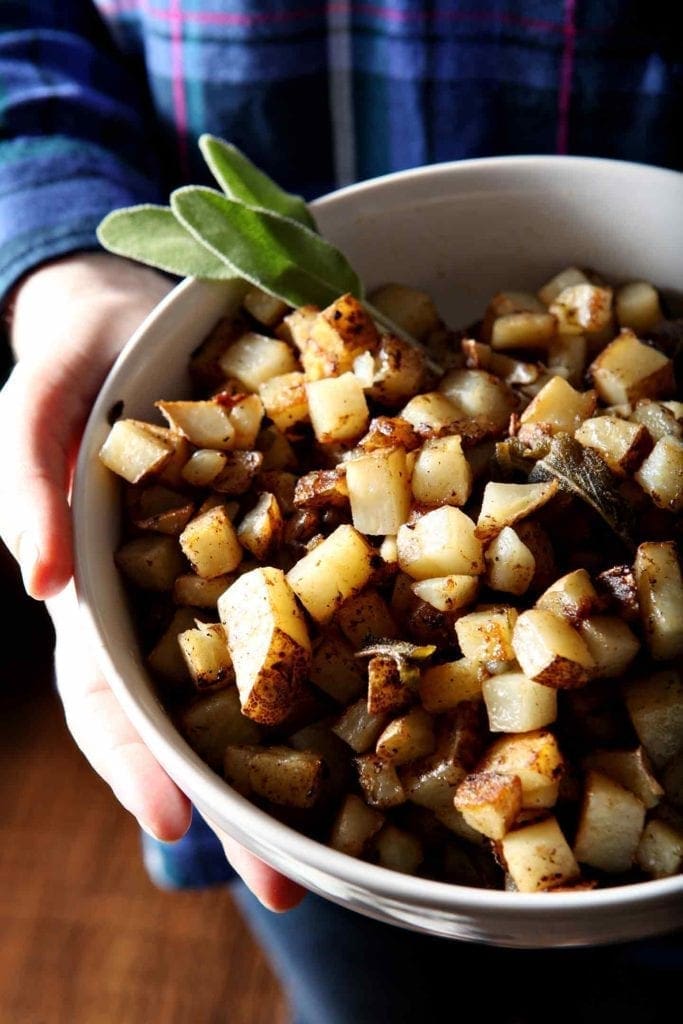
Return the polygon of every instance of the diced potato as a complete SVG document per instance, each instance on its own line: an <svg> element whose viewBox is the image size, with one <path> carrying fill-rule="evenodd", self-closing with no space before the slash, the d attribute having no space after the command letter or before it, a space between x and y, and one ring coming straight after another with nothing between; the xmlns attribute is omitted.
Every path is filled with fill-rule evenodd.
<svg viewBox="0 0 683 1024"><path fill-rule="evenodd" d="M273 377L298 371L297 360L291 348L286 342L278 340L251 331L245 333L228 347L219 360L219 364L225 376L236 378L249 392L257 392L261 384Z"/></svg>
<svg viewBox="0 0 683 1024"><path fill-rule="evenodd" d="M587 772L584 794L574 846L574 854L578 861L609 873L626 872L632 867L643 829L645 817L645 806L635 795L604 774L592 770Z"/></svg>
<svg viewBox="0 0 683 1024"><path fill-rule="evenodd" d="M116 565L125 576L138 587L152 591L170 591L174 584L175 578L186 569L187 565L182 556L175 538L162 535L145 535L126 542L116 552L115 557Z"/></svg>
<svg viewBox="0 0 683 1024"><path fill-rule="evenodd" d="M545 283L539 290L537 294L539 299L546 307L551 305L564 289L577 285L589 283L586 274L578 268L571 266L561 271Z"/></svg>
<svg viewBox="0 0 683 1024"><path fill-rule="evenodd" d="M542 609L532 609L521 613L515 625L512 640L514 653L524 673L532 680L554 688L568 689L585 684L596 665L585 642L577 631L564 618Z"/></svg>
<svg viewBox="0 0 683 1024"><path fill-rule="evenodd" d="M310 342L311 329L320 311L317 306L310 304L295 309L286 315L276 331L277 336L291 345L302 353Z"/></svg>
<svg viewBox="0 0 683 1024"><path fill-rule="evenodd" d="M435 741L433 719L423 708L417 707L394 719L383 730L376 743L376 754L397 766L427 755L434 751Z"/></svg>
<svg viewBox="0 0 683 1024"><path fill-rule="evenodd" d="M640 650L640 642L626 623L620 618L616 616L599 615L587 618L578 625L579 632L594 662L594 666L591 670L591 678L617 678L625 672Z"/></svg>
<svg viewBox="0 0 683 1024"><path fill-rule="evenodd" d="M549 343L546 361L549 372L554 375L562 376L575 387L580 387L583 381L587 357L587 342L585 336L581 334L573 334L569 335L558 335Z"/></svg>
<svg viewBox="0 0 683 1024"><path fill-rule="evenodd" d="M683 440L669 436L663 436L656 444L654 448L634 475L635 479L658 507L677 513L683 511Z"/></svg>
<svg viewBox="0 0 683 1024"><path fill-rule="evenodd" d="M405 802L406 796L394 764L373 753L369 753L355 758L355 763L358 773L358 778L366 803L372 807L383 809L397 806Z"/></svg>
<svg viewBox="0 0 683 1024"><path fill-rule="evenodd" d="M492 297L486 310L485 319L489 318L493 319L513 313L527 312L542 313L546 311L543 304L532 292L512 291L506 291L499 292Z"/></svg>
<svg viewBox="0 0 683 1024"><path fill-rule="evenodd" d="M425 340L430 333L438 329L441 323L439 315L433 300L428 293L419 289L398 283L387 283L371 292L370 299L373 306L413 337L421 341Z"/></svg>
<svg viewBox="0 0 683 1024"><path fill-rule="evenodd" d="M266 414L280 431L286 433L309 419L308 403L305 386L305 375L297 370L266 379L260 383L258 391Z"/></svg>
<svg viewBox="0 0 683 1024"><path fill-rule="evenodd" d="M129 488L130 501L129 512L133 525L140 530L148 530L172 536L180 534L194 512L194 502L186 496L159 484L151 484L137 488Z"/></svg>
<svg viewBox="0 0 683 1024"><path fill-rule="evenodd" d="M681 403L656 401L645 397L636 402L629 415L629 420L635 424L641 424L645 429L654 443L667 435L679 439L683 437L683 425L675 410L676 406Z"/></svg>
<svg viewBox="0 0 683 1024"><path fill-rule="evenodd" d="M346 465L329 470L315 470L301 476L296 481L293 497L293 504L298 508L314 509L347 508L349 503L349 491L347 481Z"/></svg>
<svg viewBox="0 0 683 1024"><path fill-rule="evenodd" d="M517 399L511 388L498 377L483 370L455 369L446 374L439 383L438 389L459 411L460 417L471 418L481 418L491 424L494 429L501 429L507 426L510 416L517 407Z"/></svg>
<svg viewBox="0 0 683 1024"><path fill-rule="evenodd" d="M260 429L263 416L263 407L260 397L255 394L240 396L237 400L230 399L228 402L230 423L234 430L234 437L233 448L245 450L253 449Z"/></svg>
<svg viewBox="0 0 683 1024"><path fill-rule="evenodd" d="M414 396L402 409L400 417L413 426L415 430L424 435L438 435L449 430L452 425L458 423L463 415L460 409L444 395L439 392L426 392Z"/></svg>
<svg viewBox="0 0 683 1024"><path fill-rule="evenodd" d="M367 700L363 697L347 707L331 730L358 754L364 753L374 746L386 724L387 718L385 714L372 714L368 711Z"/></svg>
<svg viewBox="0 0 683 1024"><path fill-rule="evenodd" d="M169 460L173 451L171 440L152 431L146 423L130 419L120 419L115 422L99 451L99 458L106 467L132 484L136 484L159 472Z"/></svg>
<svg viewBox="0 0 683 1024"><path fill-rule="evenodd" d="M406 460L406 454L403 448L381 449L365 454L355 456L346 463L346 478L354 528L367 535L395 534L408 517L411 499L409 475Z"/></svg>
<svg viewBox="0 0 683 1024"><path fill-rule="evenodd" d="M397 713L406 710L415 700L415 694L413 689L402 681L400 672L396 659L385 656L375 656L368 661L368 691L367 704L369 713L373 715Z"/></svg>
<svg viewBox="0 0 683 1024"><path fill-rule="evenodd" d="M198 390L206 391L225 383L225 377L220 368L218 361L225 350L245 328L244 320L239 316L228 316L220 318L206 337L192 353L189 362L189 370L192 381Z"/></svg>
<svg viewBox="0 0 683 1024"><path fill-rule="evenodd" d="M646 809L651 809L658 804L664 794L664 790L653 774L649 760L643 746L632 750L599 750L589 753L583 760L584 768L599 771L636 795L642 802Z"/></svg>
<svg viewBox="0 0 683 1024"><path fill-rule="evenodd" d="M683 681L678 671L670 669L645 678L637 679L628 683L625 689L626 704L634 729L657 770L662 768L683 749Z"/></svg>
<svg viewBox="0 0 683 1024"><path fill-rule="evenodd" d="M615 300L615 310L620 327L629 328L639 335L646 333L664 318L662 312L657 291L650 283L642 281L636 281L624 285L617 289Z"/></svg>
<svg viewBox="0 0 683 1024"><path fill-rule="evenodd" d="M319 623L327 622L343 602L364 588L373 572L374 551L362 535L350 525L343 524L295 564L287 575L288 582L311 616Z"/></svg>
<svg viewBox="0 0 683 1024"><path fill-rule="evenodd" d="M232 581L232 577L228 575L223 575L207 579L192 573L183 573L175 579L173 586L173 599L175 604L181 606L193 606L199 608L216 608L218 599Z"/></svg>
<svg viewBox="0 0 683 1024"><path fill-rule="evenodd" d="M443 506L422 516L414 523L402 525L397 534L398 560L402 570L414 579L422 580L451 575L479 575L484 569L482 545L475 534L475 524L464 512L452 506Z"/></svg>
<svg viewBox="0 0 683 1024"><path fill-rule="evenodd" d="M505 526L485 549L486 575L488 585L494 590L519 595L525 593L534 578L536 567L535 558L530 550L511 527Z"/></svg>
<svg viewBox="0 0 683 1024"><path fill-rule="evenodd" d="M257 744L261 737L261 729L242 714L237 688L233 686L200 696L181 712L178 726L190 745L214 770L222 772L225 750L228 745Z"/></svg>
<svg viewBox="0 0 683 1024"><path fill-rule="evenodd" d="M585 446L596 450L614 473L622 477L630 474L641 463L651 444L648 432L642 425L634 423L612 416L597 416L585 420L574 433L575 439Z"/></svg>
<svg viewBox="0 0 683 1024"><path fill-rule="evenodd" d="M559 376L553 376L539 391L521 415L520 420L523 428L533 424L541 424L552 433L560 431L572 433L596 410L596 396L594 391L577 391L565 380ZM523 435L522 429L519 435Z"/></svg>
<svg viewBox="0 0 683 1024"><path fill-rule="evenodd" d="M370 840L381 828L384 823L384 816L378 811L369 807L356 794L349 794L345 799L335 821L330 838L330 846L334 849L352 856L360 857L365 847Z"/></svg>
<svg viewBox="0 0 683 1024"><path fill-rule="evenodd" d="M511 526L519 520L528 516L543 506L558 492L558 482L554 480L528 484L488 482L485 488L476 529L476 536L483 540L487 540L495 536L506 526Z"/></svg>
<svg viewBox="0 0 683 1024"><path fill-rule="evenodd" d="M563 334L599 333L609 328L612 322L612 288L602 287L588 283L578 283L564 288L549 305L549 312L556 317L558 333Z"/></svg>
<svg viewBox="0 0 683 1024"><path fill-rule="evenodd" d="M359 594L351 597L339 607L336 618L337 624L356 651L372 640L380 638L394 638L398 636L398 627L384 599L375 589L367 588Z"/></svg>
<svg viewBox="0 0 683 1024"><path fill-rule="evenodd" d="M257 559L261 561L280 543L284 528L284 520L276 497L271 493L263 492L256 505L244 516L237 529L237 536L240 543L246 549Z"/></svg>
<svg viewBox="0 0 683 1024"><path fill-rule="evenodd" d="M574 624L576 624L601 609L601 600L586 569L582 568L569 573L555 581L536 601L536 607L564 617Z"/></svg>
<svg viewBox="0 0 683 1024"><path fill-rule="evenodd" d="M379 864L386 868L408 874L415 874L424 858L424 850L418 836L387 822L374 838L373 847L376 852Z"/></svg>
<svg viewBox="0 0 683 1024"><path fill-rule="evenodd" d="M470 660L486 663L512 661L515 657L512 646L512 637L518 613L515 608L508 606L491 606L486 608L479 609L462 616L455 623L455 632L463 655Z"/></svg>
<svg viewBox="0 0 683 1024"><path fill-rule="evenodd" d="M469 498L472 486L472 470L462 450L462 440L457 434L443 437L428 439L417 454L412 474L411 485L415 500L423 504L440 506L444 504L463 506Z"/></svg>
<svg viewBox="0 0 683 1024"><path fill-rule="evenodd" d="M489 838L496 840L502 839L515 821L522 807L522 786L518 776L494 772L472 773L459 785L455 795L455 808L462 813L467 824Z"/></svg>
<svg viewBox="0 0 683 1024"><path fill-rule="evenodd" d="M486 673L481 663L465 658L461 658L457 660L429 667L422 672L419 688L420 699L425 709L432 714L437 714L454 708L463 701L477 700L482 695L482 683Z"/></svg>
<svg viewBox="0 0 683 1024"><path fill-rule="evenodd" d="M426 358L417 347L391 334L382 334L379 348L373 357L372 376L368 389L369 395L380 404L390 406L399 405L420 391L426 370ZM356 362L353 367L356 372Z"/></svg>
<svg viewBox="0 0 683 1024"><path fill-rule="evenodd" d="M167 420L171 428L179 432L193 444L201 448L209 448L227 450L234 447L235 429L230 419L230 410L218 401L213 399L205 401L159 401L155 403Z"/></svg>
<svg viewBox="0 0 683 1024"><path fill-rule="evenodd" d="M221 471L212 483L212 488L219 493L234 496L240 496L248 491L261 467L263 460L262 452L239 450L225 453L225 465Z"/></svg>
<svg viewBox="0 0 683 1024"><path fill-rule="evenodd" d="M375 351L379 344L379 333L373 319L360 301L350 294L345 294L319 313L311 328L310 341L302 354L302 360L307 376L311 381L325 376L339 375L351 370L354 358L363 351Z"/></svg>
<svg viewBox="0 0 683 1024"><path fill-rule="evenodd" d="M607 404L635 403L639 399L648 397L652 398L667 397L674 393L673 366L671 360L657 350L641 342L632 331L623 328L617 338L604 348L590 366L590 371L595 387L601 399Z"/></svg>
<svg viewBox="0 0 683 1024"><path fill-rule="evenodd" d="M285 746L262 747L228 745L224 757L224 771L227 781L234 783L241 792L246 781L247 795L254 795L280 806L300 808L311 808L315 803L320 791L323 774L323 760L315 754L305 751L297 751Z"/></svg>
<svg viewBox="0 0 683 1024"><path fill-rule="evenodd" d="M490 746L477 766L477 771L495 771L519 776L522 786L522 808L546 808L554 806L558 798L560 781L564 766L564 762L554 735L547 730L542 729L525 733L501 737Z"/></svg>
<svg viewBox="0 0 683 1024"><path fill-rule="evenodd" d="M243 550L238 540L236 532L224 505L218 505L202 513L191 520L181 534L179 540L183 552L191 563L197 575L207 578L224 575L235 570L243 558Z"/></svg>
<svg viewBox="0 0 683 1024"><path fill-rule="evenodd" d="M520 672L513 671L497 674L485 680L482 686L482 692L488 715L489 727L492 732L515 733L522 733L536 730L552 723L557 717L557 692L553 689L535 682Z"/></svg>
<svg viewBox="0 0 683 1024"><path fill-rule="evenodd" d="M162 680L165 690L172 683L171 690L178 689L182 691L187 687L191 688L192 682L178 643L178 637L180 633L196 625L196 610L187 608L180 608L175 610L171 619L157 640L147 657L147 663L151 671Z"/></svg>
<svg viewBox="0 0 683 1024"><path fill-rule="evenodd" d="M213 449L200 448L193 453L181 470L182 479L192 486L199 487L209 487L225 467L227 459L226 452Z"/></svg>
<svg viewBox="0 0 683 1024"><path fill-rule="evenodd" d="M672 659L683 654L683 578L675 544L671 541L642 543L638 548L634 565L634 573L642 623L651 655L657 661Z"/></svg>
<svg viewBox="0 0 683 1024"><path fill-rule="evenodd" d="M362 387L353 373L347 372L340 376L320 379L306 384L306 392L311 422L317 440L323 444L349 441L359 437L367 428L369 420L368 408Z"/></svg>
<svg viewBox="0 0 683 1024"><path fill-rule="evenodd" d="M310 681L335 701L346 706L359 696L365 685L364 665L355 657L353 650L337 630L329 630L322 635L314 645L310 675Z"/></svg>
<svg viewBox="0 0 683 1024"><path fill-rule="evenodd" d="M411 588L414 594L421 600L440 611L447 612L456 611L475 601L479 588L479 579L475 576L450 574L446 576L418 581L411 584Z"/></svg>
<svg viewBox="0 0 683 1024"><path fill-rule="evenodd" d="M178 642L190 674L196 686L200 690L217 686L233 684L235 677L223 626L219 623L206 623L198 622L195 627L181 632L178 636Z"/></svg>
<svg viewBox="0 0 683 1024"><path fill-rule="evenodd" d="M290 308L284 302L254 285L246 293L242 302L244 309L263 326L272 328L283 318Z"/></svg>
<svg viewBox="0 0 683 1024"><path fill-rule="evenodd" d="M519 348L545 348L557 332L557 321L554 315L545 311L537 312L519 311L502 315L494 320L491 332L491 347L496 350L503 350Z"/></svg>
<svg viewBox="0 0 683 1024"><path fill-rule="evenodd" d="M678 874L683 869L683 832L664 821L653 819L647 823L642 834L636 853L636 860L640 868L647 874L655 878L663 878Z"/></svg>
<svg viewBox="0 0 683 1024"><path fill-rule="evenodd" d="M287 717L300 694L302 685L308 674L311 658L311 647L305 621L282 571L268 566L247 572L236 580L218 601L218 611L225 629L244 714L261 724L276 725Z"/></svg>
<svg viewBox="0 0 683 1024"><path fill-rule="evenodd" d="M555 818L551 816L540 822L510 832L501 840L502 852L507 868L517 890L523 893L546 891L571 882L579 877L580 870L575 858Z"/></svg>

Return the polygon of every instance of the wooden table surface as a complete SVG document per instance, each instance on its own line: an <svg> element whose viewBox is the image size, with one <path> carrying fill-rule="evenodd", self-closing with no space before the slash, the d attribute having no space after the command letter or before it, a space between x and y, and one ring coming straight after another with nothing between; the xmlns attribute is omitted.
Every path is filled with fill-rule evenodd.
<svg viewBox="0 0 683 1024"><path fill-rule="evenodd" d="M151 886L140 861L138 825L119 806L76 749L67 733L51 677L51 632L42 608L22 596L13 565L3 549L0 553L0 588L4 639L0 661L0 787L2 838L0 845L0 1023L5 1024L282 1024L288 1019L280 989L263 956L244 927L227 891L164 893Z"/></svg>

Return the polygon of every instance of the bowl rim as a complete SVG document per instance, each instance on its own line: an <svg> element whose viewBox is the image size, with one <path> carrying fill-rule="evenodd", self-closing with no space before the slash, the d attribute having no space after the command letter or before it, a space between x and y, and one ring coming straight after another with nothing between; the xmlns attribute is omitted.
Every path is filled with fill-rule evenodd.
<svg viewBox="0 0 683 1024"><path fill-rule="evenodd" d="M547 922L567 917L584 919L599 912L619 909L620 913L652 901L660 902L683 892L683 875L624 884L602 889L539 893L522 893L480 888L407 875L344 854L287 826L237 793L194 752L167 715L160 724L129 688L103 638L102 621L97 612L97 570L78 540L87 519L88 463L92 455L93 435L111 405L112 392L123 362L138 348L150 327L172 315L177 303L203 283L189 277L179 282L142 322L121 351L103 383L85 427L75 470L72 504L75 545L74 555L76 595L89 644L99 665L129 719L158 760L180 786L194 791L193 779L202 789L201 804L224 806L226 821L233 817L238 823L238 840L248 846L252 834L268 848L282 851L289 859L362 891L370 890L385 899L457 913L491 912L513 918L543 917ZM519 155L449 161L394 172L342 187L311 202L314 211L330 209L350 196L371 195L375 190L416 180L429 182L474 170L486 176L506 168L558 172L573 167L582 175L598 172L651 175L683 189L683 173L654 165L596 157L541 155Z"/></svg>

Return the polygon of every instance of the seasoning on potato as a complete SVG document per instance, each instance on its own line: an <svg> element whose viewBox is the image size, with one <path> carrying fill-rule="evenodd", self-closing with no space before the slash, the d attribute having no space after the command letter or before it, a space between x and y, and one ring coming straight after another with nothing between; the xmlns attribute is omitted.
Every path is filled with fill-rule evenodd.
<svg viewBox="0 0 683 1024"><path fill-rule="evenodd" d="M657 288L642 280L616 287L572 266L531 292L499 292L472 328L456 331L444 324L429 295L406 285L386 284L371 296L375 307L420 341L415 347L378 326L358 299L344 294L326 308L290 308L251 288L236 319L220 322L190 360L194 396L168 396L155 403L166 424L119 419L101 449L102 462L124 480L124 531L115 563L127 581L143 650L160 696L190 745L236 789L284 821L339 850L390 868L456 883L531 892L590 888L674 875L683 869L683 578L679 550L683 501L683 402Z"/></svg>

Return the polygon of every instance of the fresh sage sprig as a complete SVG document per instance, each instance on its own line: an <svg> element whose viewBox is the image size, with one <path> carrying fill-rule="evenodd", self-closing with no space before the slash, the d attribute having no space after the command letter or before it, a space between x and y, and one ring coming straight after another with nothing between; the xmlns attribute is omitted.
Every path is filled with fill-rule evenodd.
<svg viewBox="0 0 683 1024"><path fill-rule="evenodd" d="M432 370L441 372L420 343L364 299L362 282L341 251L319 235L315 221L302 197L286 192L258 168L236 147L207 133L199 139L200 150L223 192L199 186L187 186L172 193L169 207L146 204L115 210L102 220L96 233L104 249L178 276L214 280L242 278L291 306L313 304L325 306L348 291L361 300L379 325L421 350Z"/></svg>

